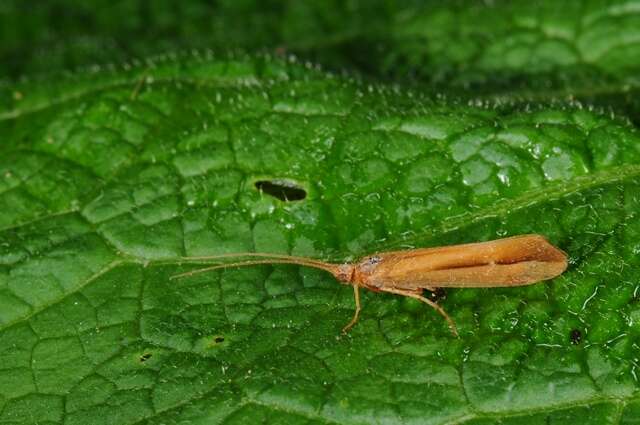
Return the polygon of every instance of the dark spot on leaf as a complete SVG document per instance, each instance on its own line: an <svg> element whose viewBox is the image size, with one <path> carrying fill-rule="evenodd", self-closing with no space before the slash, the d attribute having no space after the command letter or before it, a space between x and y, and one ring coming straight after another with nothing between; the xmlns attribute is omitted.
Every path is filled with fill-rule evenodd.
<svg viewBox="0 0 640 425"><path fill-rule="evenodd" d="M282 201L288 202L289 201L296 201L305 199L307 194L304 189L293 182L286 180L275 179L273 180L263 180L255 182L255 187L261 192L274 197Z"/></svg>
<svg viewBox="0 0 640 425"><path fill-rule="evenodd" d="M570 339L572 344L577 345L581 342L582 338L582 333L581 331L577 329L573 329L570 333Z"/></svg>
<svg viewBox="0 0 640 425"><path fill-rule="evenodd" d="M446 293L445 289L441 288L435 288L435 290L431 292L431 294L430 298L434 301L436 301L441 300L446 298Z"/></svg>
<svg viewBox="0 0 640 425"><path fill-rule="evenodd" d="M145 353L141 355L139 359L140 362L143 363L145 362L152 357L152 354L150 353Z"/></svg>
<svg viewBox="0 0 640 425"><path fill-rule="evenodd" d="M223 342L224 342L225 338L222 336L218 336L214 337L214 343L219 344Z"/></svg>

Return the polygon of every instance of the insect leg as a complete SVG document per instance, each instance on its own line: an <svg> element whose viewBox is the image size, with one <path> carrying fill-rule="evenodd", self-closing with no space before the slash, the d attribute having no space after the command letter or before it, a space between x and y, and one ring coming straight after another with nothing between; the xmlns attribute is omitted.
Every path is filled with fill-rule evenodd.
<svg viewBox="0 0 640 425"><path fill-rule="evenodd" d="M448 324L452 333L457 337L459 337L458 331L456 326L454 322L446 312L436 303L426 298L419 294L414 292L395 289L390 288L386 288L382 291L410 297L418 300L427 304L433 308L444 317Z"/></svg>
<svg viewBox="0 0 640 425"><path fill-rule="evenodd" d="M355 310L354 315L349 323L342 328L342 333L346 333L355 325L358 320L361 309L359 290L359 285L353 285L354 290Z"/></svg>

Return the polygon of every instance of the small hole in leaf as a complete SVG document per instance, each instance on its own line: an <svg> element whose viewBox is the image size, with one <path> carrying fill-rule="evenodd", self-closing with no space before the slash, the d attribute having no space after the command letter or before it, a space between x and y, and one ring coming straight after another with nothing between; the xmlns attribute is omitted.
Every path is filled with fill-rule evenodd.
<svg viewBox="0 0 640 425"><path fill-rule="evenodd" d="M145 362L152 357L152 354L150 353L145 353L141 355L139 359L140 362L143 363Z"/></svg>
<svg viewBox="0 0 640 425"><path fill-rule="evenodd" d="M436 301L441 300L446 298L446 292L444 288L435 288L435 290L431 292L431 294L430 298L434 301Z"/></svg>
<svg viewBox="0 0 640 425"><path fill-rule="evenodd" d="M214 343L219 344L223 342L224 342L225 338L222 336L218 336L214 337Z"/></svg>
<svg viewBox="0 0 640 425"><path fill-rule="evenodd" d="M582 338L582 333L581 331L577 329L573 329L570 333L570 339L572 344L577 345L581 342Z"/></svg>
<svg viewBox="0 0 640 425"><path fill-rule="evenodd" d="M288 202L289 201L297 201L305 199L307 194L304 189L293 182L286 180L275 179L273 180L263 180L255 182L255 187L261 192L274 197L282 201Z"/></svg>

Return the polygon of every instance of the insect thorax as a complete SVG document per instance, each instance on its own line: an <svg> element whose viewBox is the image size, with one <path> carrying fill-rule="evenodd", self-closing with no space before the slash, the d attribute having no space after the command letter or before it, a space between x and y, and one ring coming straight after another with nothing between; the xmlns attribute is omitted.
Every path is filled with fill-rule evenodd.
<svg viewBox="0 0 640 425"><path fill-rule="evenodd" d="M373 282L371 279L371 275L375 272L379 264L383 259L379 256L375 255L373 256L365 257L356 264L352 281L358 285L361 286L367 287L374 290L382 285L377 282Z"/></svg>

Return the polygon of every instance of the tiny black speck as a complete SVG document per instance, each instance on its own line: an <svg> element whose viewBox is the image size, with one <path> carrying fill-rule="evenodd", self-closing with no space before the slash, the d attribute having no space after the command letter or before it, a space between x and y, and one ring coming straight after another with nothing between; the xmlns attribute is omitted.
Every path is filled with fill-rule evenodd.
<svg viewBox="0 0 640 425"><path fill-rule="evenodd" d="M572 344L577 345L581 342L582 338L582 334L580 330L576 329L573 329L570 333L570 339Z"/></svg>

